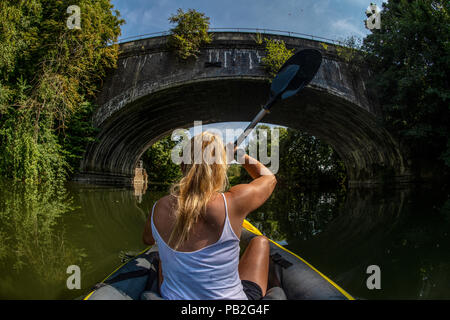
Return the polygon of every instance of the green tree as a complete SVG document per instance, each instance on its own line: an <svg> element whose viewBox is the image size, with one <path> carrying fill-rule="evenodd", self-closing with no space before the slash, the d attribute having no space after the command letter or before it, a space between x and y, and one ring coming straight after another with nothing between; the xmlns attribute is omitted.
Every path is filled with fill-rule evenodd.
<svg viewBox="0 0 450 320"><path fill-rule="evenodd" d="M2 45L0 49L0 142L0 176L32 182L65 178L69 167L66 155L70 154L70 148L64 152L57 135L64 135L68 120L76 113L85 111L86 104L93 100L103 77L108 69L114 67L118 56L118 45L111 45L120 34L120 26L123 22L108 0L93 1L89 0L55 0L45 1L41 0L15 1L8 0L0 2L0 41ZM66 10L71 5L78 5L81 10L81 29L68 29L66 23L68 16Z"/></svg>
<svg viewBox="0 0 450 320"><path fill-rule="evenodd" d="M397 0L384 3L381 18L381 30L375 30L364 39L363 48L369 56L367 60L371 65L373 73L371 84L377 91L384 113L384 121L386 126L399 136L404 143L410 148L413 158L431 160L434 166L450 168L450 110L449 106L450 90L449 82L450 74L450 45L449 38L450 30L449 1L429 0Z"/></svg>
<svg viewBox="0 0 450 320"><path fill-rule="evenodd" d="M279 185L284 187L308 189L314 188L345 189L347 178L345 165L331 146L321 141L317 138L307 133L293 129L281 127L276 127L279 131L279 141L278 145L279 159L279 168L276 174ZM244 183L251 179L245 169L241 167L241 171L239 175L233 170L232 180L233 184ZM271 157L272 142L271 133L271 128L266 125L258 125L254 130L262 129L267 130L267 156ZM259 143L257 143L257 150L259 150ZM248 148L245 152L249 153Z"/></svg>
<svg viewBox="0 0 450 320"><path fill-rule="evenodd" d="M346 183L346 171L345 166L331 146L321 141L317 138L302 131L287 128L280 135L280 169L278 174L281 181L290 186L295 187L309 188L313 186L318 187L330 187L335 188L340 186L344 187Z"/></svg>
<svg viewBox="0 0 450 320"><path fill-rule="evenodd" d="M74 174L78 172L80 163L86 148L88 144L95 141L95 137L99 130L99 129L92 126L92 117L95 106L93 103L87 102L81 103L78 111L73 114L67 122L65 128L61 129L61 133L59 135L59 142L63 149L65 157L71 171L70 174Z"/></svg>
<svg viewBox="0 0 450 320"><path fill-rule="evenodd" d="M339 43L341 44L335 46L337 55L347 64L347 68L354 74L356 75L360 73L362 67L365 63L365 53L362 49L362 39L354 36L350 36Z"/></svg>
<svg viewBox="0 0 450 320"><path fill-rule="evenodd" d="M177 141L172 141L170 135L155 143L143 154L142 158L148 177L150 183L170 183L174 182L181 177L181 171L180 166L172 162L171 157L172 149L177 145Z"/></svg>
<svg viewBox="0 0 450 320"><path fill-rule="evenodd" d="M171 34L168 41L169 46L176 54L179 58L185 60L192 57L196 58L200 51L200 47L205 44L212 42L212 37L208 34L210 19L203 13L198 12L194 9L190 9L186 12L179 8L176 15L172 15L169 19L169 22L177 25L171 29Z"/></svg>
<svg viewBox="0 0 450 320"><path fill-rule="evenodd" d="M275 78L276 75L284 63L293 55L294 49L287 49L284 40L272 40L265 38L266 46L265 48L266 52L266 56L261 59L262 63L263 63L266 70L269 74L271 78Z"/></svg>

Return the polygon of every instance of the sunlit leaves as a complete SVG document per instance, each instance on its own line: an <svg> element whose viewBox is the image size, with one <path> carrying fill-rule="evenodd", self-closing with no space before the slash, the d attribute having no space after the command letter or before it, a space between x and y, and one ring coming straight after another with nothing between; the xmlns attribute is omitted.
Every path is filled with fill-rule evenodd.
<svg viewBox="0 0 450 320"><path fill-rule="evenodd" d="M0 6L0 92L0 154L0 176L31 182L55 179L63 179L68 168L65 156L71 157L71 147L66 144L69 150L62 151L57 135L64 135L68 121L79 112L84 112L82 107L86 102L93 101L107 70L114 67L118 56L118 45L109 45L116 41L120 33L120 25L124 22L119 17L118 12L113 13L109 0L92 1L86 0L71 1L65 0L31 0L27 1L1 1ZM67 6L77 4L81 9L81 30L71 30L66 27Z"/></svg>
<svg viewBox="0 0 450 320"><path fill-rule="evenodd" d="M265 48L266 52L266 56L260 59L271 78L275 78L276 75L285 62L293 55L294 49L287 49L284 41L280 40L274 40L265 38L266 46Z"/></svg>
<svg viewBox="0 0 450 320"><path fill-rule="evenodd" d="M208 18L205 14L192 9L185 12L180 8L175 15L173 15L169 18L169 22L177 25L171 29L171 31L168 42L169 47L174 51L179 58L185 60L192 57L196 58L200 51L201 46L212 41L211 37L208 33L210 23Z"/></svg>

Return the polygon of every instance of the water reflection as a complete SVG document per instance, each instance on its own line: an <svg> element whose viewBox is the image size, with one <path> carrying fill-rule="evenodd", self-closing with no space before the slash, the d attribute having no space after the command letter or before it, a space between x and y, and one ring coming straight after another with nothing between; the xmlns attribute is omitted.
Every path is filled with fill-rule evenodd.
<svg viewBox="0 0 450 320"><path fill-rule="evenodd" d="M351 189L345 192L336 190L320 191L307 191L278 186L276 191L268 201L249 217L266 235L278 241L286 243L289 249L299 254L355 296L368 299L379 298L387 299L450 298L450 245L449 234L450 218L450 202L449 193L441 189L411 187L398 189ZM79 185L33 187L2 182L0 194L0 298L35 299L75 298L80 296L117 266L123 253L138 252L144 248L141 239L144 222L154 202L168 192L167 187L150 186L146 193L136 195L134 190L95 187ZM66 268L73 264L79 265L82 273L81 290L67 290L66 285ZM368 290L366 286L366 267L374 264L381 267L381 290Z"/></svg>
<svg viewBox="0 0 450 320"><path fill-rule="evenodd" d="M2 181L0 188L0 299L73 299L83 294L120 263L120 258L124 252L131 253L139 251L145 247L141 240L143 225L147 214L136 205L136 198L133 190L104 188L98 188L76 184L33 186ZM66 288L67 268L71 265L78 265L81 270L81 290L70 290Z"/></svg>
<svg viewBox="0 0 450 320"><path fill-rule="evenodd" d="M139 199L142 195L136 195L134 190L127 189L94 187L89 185L70 184L67 191L72 195L77 206L73 215L67 217L62 224L72 226L72 230L68 238L75 246L85 248L88 260L90 264L83 272L82 281L82 290L78 294L83 293L101 280L121 263L121 258L126 254L132 255L142 250L145 246L142 241L142 233L145 221L148 213L138 206ZM160 198L161 194L157 192L148 193L148 199Z"/></svg>
<svg viewBox="0 0 450 320"><path fill-rule="evenodd" d="M299 240L304 241L322 232L325 227L337 214L345 199L345 192L337 190L333 191L320 191L304 190L286 187L277 187L268 201L256 211L249 215L248 219L263 232L266 236L277 241L283 241L290 244Z"/></svg>
<svg viewBox="0 0 450 320"><path fill-rule="evenodd" d="M257 214L253 218L267 234L278 236L287 240L288 248L302 256L357 297L371 299L377 298L388 299L450 299L450 239L448 235L450 224L450 207L449 192L437 188L411 187L396 189L349 189L344 198L338 193L297 193L293 190L279 190L271 201L259 209ZM366 281L369 276L366 272L369 265L377 265L381 268L382 280L382 290L369 290L366 285ZM277 226L282 231L274 232L273 226Z"/></svg>
<svg viewBox="0 0 450 320"><path fill-rule="evenodd" d="M65 269L60 268L72 264L82 265L84 253L82 248L73 247L72 243L66 241L66 229L62 227L56 227L62 215L73 210L73 203L62 186L55 185L49 186L34 186L1 182L0 221L0 268L1 272L0 291L0 298L14 298L23 299L49 295L51 291L60 289L66 278ZM17 291L18 283L24 287Z"/></svg>

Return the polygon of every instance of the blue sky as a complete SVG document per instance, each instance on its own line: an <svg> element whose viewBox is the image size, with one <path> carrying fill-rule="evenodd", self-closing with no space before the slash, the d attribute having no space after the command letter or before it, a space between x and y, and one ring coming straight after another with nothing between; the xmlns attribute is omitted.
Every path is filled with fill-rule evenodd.
<svg viewBox="0 0 450 320"><path fill-rule="evenodd" d="M149 33L169 30L171 26L168 21L168 17L176 12L178 8L187 9L192 8L204 13L210 17L211 28L229 27L238 28L262 28L304 33L337 40L341 40L351 35L364 37L369 31L364 28L365 10L371 2L376 3L380 8L383 1L365 0L236 0L219 1L212 0L112 0L113 5L119 10L126 23L122 28L122 38Z"/></svg>

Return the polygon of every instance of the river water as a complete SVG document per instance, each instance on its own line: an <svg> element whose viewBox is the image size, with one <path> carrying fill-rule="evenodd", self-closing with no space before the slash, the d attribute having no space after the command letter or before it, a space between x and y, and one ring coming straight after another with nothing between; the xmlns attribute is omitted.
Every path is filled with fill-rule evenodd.
<svg viewBox="0 0 450 320"><path fill-rule="evenodd" d="M450 299L450 192L444 189L421 186L398 187L387 189L353 189L345 191L301 191L278 186L275 193L263 206L248 217L265 234L301 256L355 297L363 299ZM102 280L119 265L124 257L134 254L145 248L141 240L143 225L154 201L167 193L166 188L151 186L146 192L124 189L95 187L71 183L61 186L30 187L3 181L0 185L0 299L72 299L84 296L94 284ZM81 289L69 290L66 285L67 268L72 265L79 265L81 273ZM376 264L380 269L381 289L368 289L366 282L369 276L367 267Z"/></svg>

